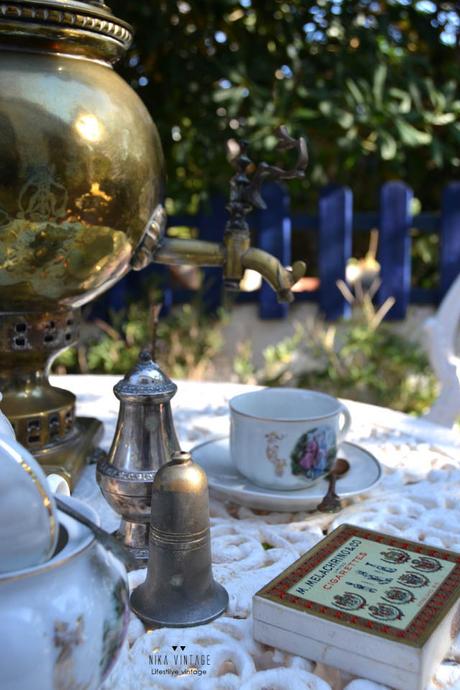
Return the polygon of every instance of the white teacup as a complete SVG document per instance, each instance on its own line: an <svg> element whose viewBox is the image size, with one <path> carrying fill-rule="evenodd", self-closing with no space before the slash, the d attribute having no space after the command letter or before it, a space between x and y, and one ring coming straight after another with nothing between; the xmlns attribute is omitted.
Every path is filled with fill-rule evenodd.
<svg viewBox="0 0 460 690"><path fill-rule="evenodd" d="M231 423L230 432L230 448L232 461L240 473L259 486L277 490L287 490L307 488L328 472L335 461L338 446L347 434L351 424L351 416L346 406L334 397L321 393L309 390L282 388L269 388L242 394L232 398L229 403Z"/></svg>

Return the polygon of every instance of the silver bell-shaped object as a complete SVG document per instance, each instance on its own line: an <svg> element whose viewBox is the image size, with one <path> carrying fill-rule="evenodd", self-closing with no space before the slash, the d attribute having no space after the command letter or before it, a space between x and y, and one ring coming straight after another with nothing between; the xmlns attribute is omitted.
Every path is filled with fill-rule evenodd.
<svg viewBox="0 0 460 690"><path fill-rule="evenodd" d="M192 461L190 453L178 452L173 455L173 459L159 470L153 483L148 568L146 581L134 590L131 596L131 608L148 626L187 627L208 623L223 613L228 605L228 595L225 589L214 580L212 572L209 515L209 502L207 480L204 470Z"/></svg>
<svg viewBox="0 0 460 690"><path fill-rule="evenodd" d="M170 460L172 455L179 447L172 416L170 401L178 388L152 360L149 351L140 353L139 361L130 373L114 387L114 394L120 401L119 413L113 442L107 458L101 458L97 466L97 480L104 496L110 505L123 518L117 534L139 562L139 567L143 567L148 557L148 530L150 519L152 483L159 468Z"/></svg>

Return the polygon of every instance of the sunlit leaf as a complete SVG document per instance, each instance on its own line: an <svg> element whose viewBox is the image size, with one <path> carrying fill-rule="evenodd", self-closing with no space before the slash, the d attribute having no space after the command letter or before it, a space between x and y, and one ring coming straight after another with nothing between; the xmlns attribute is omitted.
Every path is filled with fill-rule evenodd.
<svg viewBox="0 0 460 690"><path fill-rule="evenodd" d="M436 126L441 126L449 124L457 121L458 117L456 113L451 113L435 114L427 113L425 117L426 117L427 121Z"/></svg>
<svg viewBox="0 0 460 690"><path fill-rule="evenodd" d="M380 136L380 150L383 160L389 160L393 159L396 155L397 151L397 143L395 139L389 134L381 131Z"/></svg>
<svg viewBox="0 0 460 690"><path fill-rule="evenodd" d="M424 145L431 143L432 139L431 133L417 129L406 121L398 118L395 123L400 135L402 141L409 146L414 147Z"/></svg>

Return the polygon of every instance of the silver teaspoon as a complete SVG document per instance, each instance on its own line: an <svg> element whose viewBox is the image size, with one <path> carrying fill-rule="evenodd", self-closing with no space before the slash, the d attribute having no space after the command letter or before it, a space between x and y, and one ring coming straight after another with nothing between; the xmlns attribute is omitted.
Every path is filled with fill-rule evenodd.
<svg viewBox="0 0 460 690"><path fill-rule="evenodd" d="M98 541L117 558L122 561L128 570L134 570L140 567L139 563L124 545L118 541L116 537L111 534L97 525L95 523L73 507L70 506L56 495L54 497L57 505L60 510L87 527L92 531Z"/></svg>

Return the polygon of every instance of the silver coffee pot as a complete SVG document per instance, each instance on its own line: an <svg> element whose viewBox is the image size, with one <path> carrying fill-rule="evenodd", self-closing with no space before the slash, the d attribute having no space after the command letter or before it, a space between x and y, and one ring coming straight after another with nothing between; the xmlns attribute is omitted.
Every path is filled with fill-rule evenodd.
<svg viewBox="0 0 460 690"><path fill-rule="evenodd" d="M148 528L150 520L152 485L157 470L171 459L173 452L180 450L172 416L170 402L178 388L152 360L149 352L145 351L140 354L139 361L130 373L114 387L114 394L120 401L118 420L113 442L107 458L101 458L97 466L97 480L104 496L110 505L123 519L117 534L139 562L139 567L143 567L148 558Z"/></svg>

